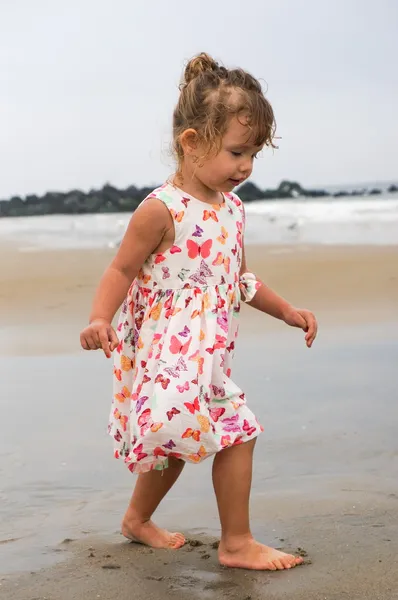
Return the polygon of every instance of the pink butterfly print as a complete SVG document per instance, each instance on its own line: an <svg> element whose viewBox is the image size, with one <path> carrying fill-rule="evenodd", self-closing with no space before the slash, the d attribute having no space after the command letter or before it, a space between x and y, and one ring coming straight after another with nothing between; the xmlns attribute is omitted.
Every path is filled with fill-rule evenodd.
<svg viewBox="0 0 398 600"><path fill-rule="evenodd" d="M213 347L206 348L206 350L210 355L214 354L214 350L221 349L225 348L226 344L226 338L217 334L216 335L216 342L213 346Z"/></svg>
<svg viewBox="0 0 398 600"><path fill-rule="evenodd" d="M190 198L183 197L181 201L184 205L186 209L187 208L189 201L190 203Z"/></svg>
<svg viewBox="0 0 398 600"><path fill-rule="evenodd" d="M190 331L190 330L185 324L183 331L179 332L178 336L179 335L183 337L187 337L189 335Z"/></svg>
<svg viewBox="0 0 398 600"><path fill-rule="evenodd" d="M163 447L168 448L166 449L172 450L176 445L171 438L166 444L163 444Z"/></svg>
<svg viewBox="0 0 398 600"><path fill-rule="evenodd" d="M232 352L234 350L235 346L235 342L233 341L231 341L230 345L226 347L226 348L228 352Z"/></svg>
<svg viewBox="0 0 398 600"><path fill-rule="evenodd" d="M243 227L243 223L238 221L236 224L237 228L237 241L239 246L242 247L242 243Z"/></svg>
<svg viewBox="0 0 398 600"><path fill-rule="evenodd" d="M141 410L144 404L149 398L148 396L142 396L137 400L136 405L136 413L138 414Z"/></svg>
<svg viewBox="0 0 398 600"><path fill-rule="evenodd" d="M225 333L228 333L228 316L226 311L222 311L222 312L217 318L217 323L222 329Z"/></svg>
<svg viewBox="0 0 398 600"><path fill-rule="evenodd" d="M200 256L203 258L209 258L213 242L211 238L203 242L202 246L190 239L186 240L186 245L188 250L188 254L189 258L194 259Z"/></svg>
<svg viewBox="0 0 398 600"><path fill-rule="evenodd" d="M162 265L162 270L163 274L162 279L165 279L170 278L170 272L169 267L163 266Z"/></svg>
<svg viewBox="0 0 398 600"><path fill-rule="evenodd" d="M141 437L142 436L143 436L153 424L153 422L150 409L145 409L142 413L138 418L138 424L140 428Z"/></svg>
<svg viewBox="0 0 398 600"><path fill-rule="evenodd" d="M256 427L252 426L251 428L249 423L245 418L243 425L243 431L245 431L248 436L250 436L256 431Z"/></svg>
<svg viewBox="0 0 398 600"><path fill-rule="evenodd" d="M179 247L175 245L173 245L170 249L170 253L172 254L181 253L182 251L183 250Z"/></svg>
<svg viewBox="0 0 398 600"><path fill-rule="evenodd" d="M137 461L139 461L147 457L149 455L143 452L143 444L141 443L136 449L135 447L133 451L136 455Z"/></svg>
<svg viewBox="0 0 398 600"><path fill-rule="evenodd" d="M189 390L189 382L187 381L182 385L177 385L177 388L180 393L182 393Z"/></svg>
<svg viewBox="0 0 398 600"><path fill-rule="evenodd" d="M225 408L223 407L218 407L216 408L211 408L209 409L209 413L211 417L214 422L217 422L221 416L225 413Z"/></svg>
<svg viewBox="0 0 398 600"><path fill-rule="evenodd" d="M195 230L192 234L192 236L197 237L201 237L203 233L203 229L197 225L195 226Z"/></svg>
<svg viewBox="0 0 398 600"><path fill-rule="evenodd" d="M181 355L177 362L174 366L165 368L164 371L171 376L175 378L179 378L180 376L180 372L183 371L188 371L188 369L184 360Z"/></svg>
<svg viewBox="0 0 398 600"><path fill-rule="evenodd" d="M215 385L211 384L213 385L211 386L214 394L214 396L218 396L222 398L224 398L226 397L226 393L224 387L219 387Z"/></svg>
<svg viewBox="0 0 398 600"><path fill-rule="evenodd" d="M229 417L222 419L223 429L224 431L229 432L239 432L241 431L241 427L238 423L239 415L237 414L232 417Z"/></svg>
<svg viewBox="0 0 398 600"><path fill-rule="evenodd" d="M192 340L191 336L183 345L180 341L176 336L172 335L171 337L169 350L170 349L171 354L181 354L186 355L189 349L190 344Z"/></svg>
<svg viewBox="0 0 398 600"><path fill-rule="evenodd" d="M202 285L206 285L206 278L214 275L204 260L202 260L199 269L188 278L195 282Z"/></svg>
<svg viewBox="0 0 398 600"><path fill-rule="evenodd" d="M231 445L231 439L229 435L225 435L221 437L221 444L222 448L225 448Z"/></svg>

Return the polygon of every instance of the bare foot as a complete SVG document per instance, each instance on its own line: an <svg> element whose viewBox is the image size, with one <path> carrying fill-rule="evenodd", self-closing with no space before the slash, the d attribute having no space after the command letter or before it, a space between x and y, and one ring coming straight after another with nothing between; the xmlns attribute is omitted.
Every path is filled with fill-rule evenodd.
<svg viewBox="0 0 398 600"><path fill-rule="evenodd" d="M218 553L220 564L227 567L260 570L269 570L273 571L277 570L290 569L303 563L303 558L294 556L277 550L259 543L253 539L246 539L245 541L227 545L221 541Z"/></svg>
<svg viewBox="0 0 398 600"><path fill-rule="evenodd" d="M124 519L122 525L122 533L127 539L150 546L150 547L155 548L177 549L181 547L185 544L185 537L180 533L172 533L155 525L151 520L143 522Z"/></svg>

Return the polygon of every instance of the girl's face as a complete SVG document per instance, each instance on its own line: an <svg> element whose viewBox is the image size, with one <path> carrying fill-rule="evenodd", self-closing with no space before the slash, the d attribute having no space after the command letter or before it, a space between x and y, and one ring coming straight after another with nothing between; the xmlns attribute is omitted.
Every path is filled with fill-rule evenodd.
<svg viewBox="0 0 398 600"><path fill-rule="evenodd" d="M203 165L195 170L195 177L200 180L203 185L212 190L219 192L229 192L242 183L251 175L253 168L253 162L256 154L263 150L261 146L255 146L253 140L250 139L250 131L247 125L242 124L237 117L233 117L230 122L227 130L222 139L221 148L217 154L199 162Z"/></svg>

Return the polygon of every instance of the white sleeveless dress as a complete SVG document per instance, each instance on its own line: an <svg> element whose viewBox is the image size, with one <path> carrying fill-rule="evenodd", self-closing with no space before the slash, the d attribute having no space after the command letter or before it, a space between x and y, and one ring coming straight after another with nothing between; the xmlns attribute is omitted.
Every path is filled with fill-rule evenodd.
<svg viewBox="0 0 398 600"><path fill-rule="evenodd" d="M231 362L236 342L241 296L246 301L252 299L260 285L250 273L240 275L244 221L243 202L234 194L225 194L222 205L209 205L185 193L168 182L148 196L164 202L174 219L175 237L173 246L169 250L149 257L131 286L121 311L117 330L120 342L114 354L114 392L108 431L114 439L116 458L122 457L131 471L137 473L168 467L168 458L172 456L195 463L232 445L243 443L257 436L263 429L246 404L245 393L231 380Z"/></svg>

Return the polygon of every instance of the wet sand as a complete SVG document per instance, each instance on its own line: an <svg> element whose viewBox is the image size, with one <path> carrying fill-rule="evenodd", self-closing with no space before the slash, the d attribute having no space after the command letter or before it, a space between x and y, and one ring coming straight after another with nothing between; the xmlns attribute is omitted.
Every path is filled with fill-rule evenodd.
<svg viewBox="0 0 398 600"><path fill-rule="evenodd" d="M247 391L249 402L266 429L257 443L251 513L255 535L266 543L306 555L307 564L290 572L269 574L224 569L218 566L214 546L219 534L216 508L210 481L211 461L187 469L158 512L159 525L182 529L193 542L177 552L153 551L124 541L118 532L120 518L127 502L134 480L122 463L113 460L106 425L111 393L110 364L100 353L83 353L78 350L78 332L85 322L95 284L113 252L83 251L21 254L8 250L0 268L0 332L1 336L0 399L0 597L9 600L87 600L96 599L229 598L233 600L277 600L288 597L294 600L398 599L398 571L394 567L398 550L398 450L396 426L398 416L396 367L398 359L398 250L394 248L278 248L249 247L249 267L294 303L314 309L321 321L320 337L311 352L305 348L301 334L250 309L243 310L242 327L235 363L234 379Z"/></svg>

